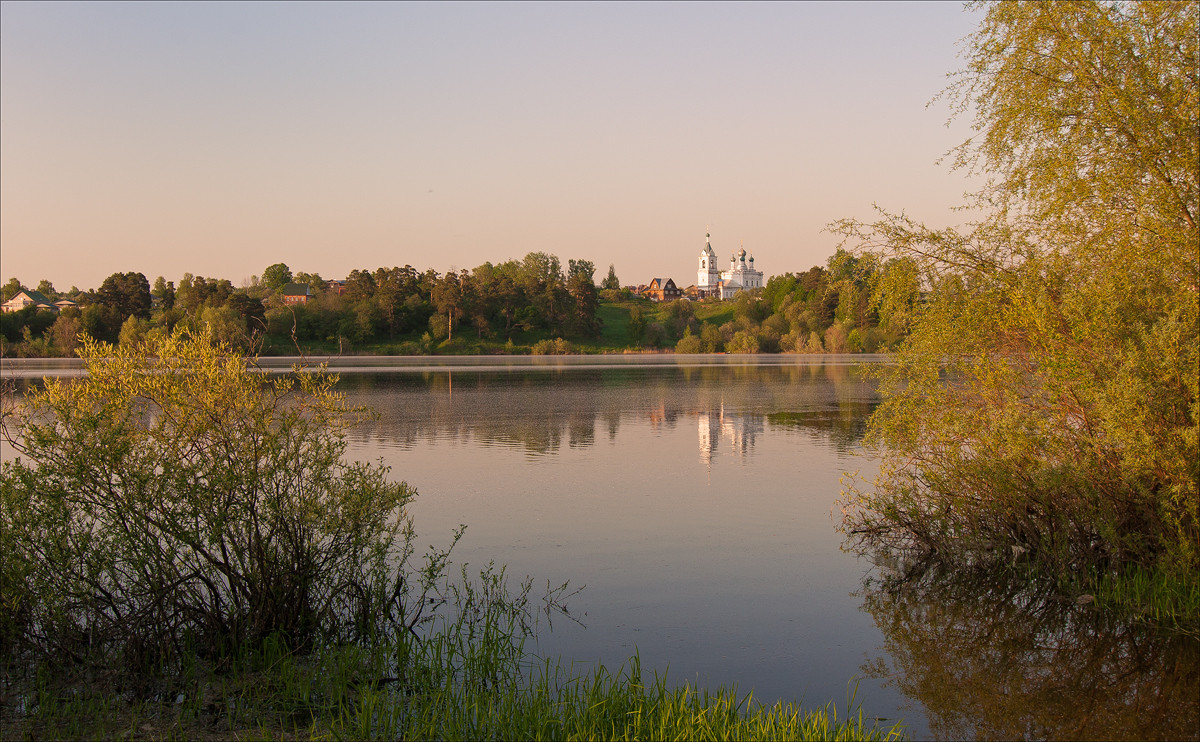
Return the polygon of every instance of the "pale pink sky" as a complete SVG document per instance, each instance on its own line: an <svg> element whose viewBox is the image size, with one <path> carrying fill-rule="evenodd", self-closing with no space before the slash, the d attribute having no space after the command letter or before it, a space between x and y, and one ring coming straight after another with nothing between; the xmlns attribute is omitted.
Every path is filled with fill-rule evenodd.
<svg viewBox="0 0 1200 742"><path fill-rule="evenodd" d="M15 276L30 286L47 277L59 289L96 287L109 273L132 270L177 281L184 272L231 279L236 285L274 262L337 279L354 269L408 264L440 271L521 257L532 250L594 261L599 281L612 263L624 284L661 276L692 284L706 226L722 258L742 243L768 275L824 264L838 240L821 229L836 217L869 216L874 203L941 225L958 218L949 211L972 184L936 160L970 133L966 121L947 128L948 106L926 106L960 65L955 46L979 20L955 3L382 4L2 2L0 6L0 281Z"/></svg>

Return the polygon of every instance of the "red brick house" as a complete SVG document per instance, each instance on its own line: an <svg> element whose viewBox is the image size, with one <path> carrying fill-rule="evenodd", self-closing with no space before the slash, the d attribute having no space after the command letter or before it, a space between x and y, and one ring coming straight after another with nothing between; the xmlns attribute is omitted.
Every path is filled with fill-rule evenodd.
<svg viewBox="0 0 1200 742"><path fill-rule="evenodd" d="M284 305L306 304L312 296L311 287L307 284L289 283L281 289L282 298Z"/></svg>

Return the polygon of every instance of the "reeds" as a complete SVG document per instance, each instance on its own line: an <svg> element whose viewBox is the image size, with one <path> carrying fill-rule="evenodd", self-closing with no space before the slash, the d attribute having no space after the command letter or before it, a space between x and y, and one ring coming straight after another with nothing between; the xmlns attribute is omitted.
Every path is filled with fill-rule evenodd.
<svg viewBox="0 0 1200 742"><path fill-rule="evenodd" d="M669 683L665 674L647 678L636 655L615 673L600 665L586 672L523 652L531 614L522 605L528 582L514 596L505 593L503 573L484 571L480 584L461 586L442 617L419 635L404 631L367 647L364 643L323 647L301 656L283 642L266 641L220 671L197 660L160 677L150 698L129 691L119 678L88 678L42 672L21 681L19 673L5 673L5 701L0 717L0 737L6 740L70 738L219 739L468 740L490 739L735 740L790 739L851 740L902 739L901 725L866 717L852 698L845 716L832 703L808 711L793 703L764 704L734 688L705 689Z"/></svg>
<svg viewBox="0 0 1200 742"><path fill-rule="evenodd" d="M1104 573L1092 579L1098 604L1138 621L1181 634L1200 636L1200 580L1194 575L1181 575L1156 569L1130 568L1118 573Z"/></svg>
<svg viewBox="0 0 1200 742"><path fill-rule="evenodd" d="M633 740L900 739L899 726L882 726L865 718L857 706L852 716L840 719L833 704L809 712L792 703L762 704L730 687L712 691L668 683L666 676L656 674L648 682L643 676L637 655L614 675L601 665L587 674L576 674L548 661L529 677L529 682L482 693L455 685L447 685L407 706L405 714L389 716L395 727L374 730L386 737L413 739L518 739L555 740L586 739ZM380 707L374 700L362 708L364 712Z"/></svg>

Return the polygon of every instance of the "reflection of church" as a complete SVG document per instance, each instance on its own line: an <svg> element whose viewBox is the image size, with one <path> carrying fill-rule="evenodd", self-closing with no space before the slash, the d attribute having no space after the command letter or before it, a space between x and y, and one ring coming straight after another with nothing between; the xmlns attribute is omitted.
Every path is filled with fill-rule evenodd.
<svg viewBox="0 0 1200 742"><path fill-rule="evenodd" d="M698 414L699 449L701 462L709 466L716 455L720 441L724 440L735 457L744 458L754 448L757 434L764 431L764 417L760 415L735 413L726 413L723 408L713 412L703 411Z"/></svg>
<svg viewBox="0 0 1200 742"><path fill-rule="evenodd" d="M741 248L731 256L729 269L725 271L718 271L716 255L711 245L711 235L706 233L706 245L699 257L699 264L696 288L701 295L724 299L733 298L738 291L755 289L763 287L763 272L755 269L753 255L748 256L745 249Z"/></svg>

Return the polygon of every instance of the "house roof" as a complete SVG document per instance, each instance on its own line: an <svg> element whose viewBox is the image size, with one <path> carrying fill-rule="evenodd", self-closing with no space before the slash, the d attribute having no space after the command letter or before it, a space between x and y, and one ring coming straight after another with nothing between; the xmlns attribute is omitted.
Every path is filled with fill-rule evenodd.
<svg viewBox="0 0 1200 742"><path fill-rule="evenodd" d="M283 287L281 293L285 296L307 296L311 295L311 289L308 284L290 283Z"/></svg>
<svg viewBox="0 0 1200 742"><path fill-rule="evenodd" d="M23 295L27 296L35 305L53 306L53 302L45 296L36 290L23 289L7 301L6 304L14 302Z"/></svg>

